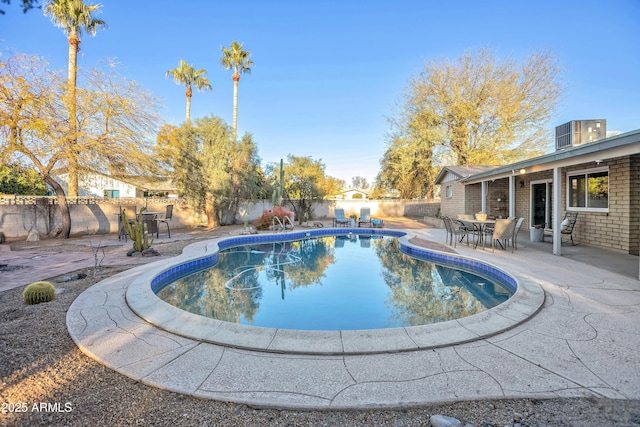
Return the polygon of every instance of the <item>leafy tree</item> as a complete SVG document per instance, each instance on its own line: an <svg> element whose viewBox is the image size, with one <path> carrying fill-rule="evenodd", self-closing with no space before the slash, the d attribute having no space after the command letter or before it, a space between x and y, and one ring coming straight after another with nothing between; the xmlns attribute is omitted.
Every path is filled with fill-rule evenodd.
<svg viewBox="0 0 640 427"><path fill-rule="evenodd" d="M245 134L240 142L233 142L230 137L230 128L222 119L212 116L195 120L193 125L187 123L178 130L176 136L180 145L178 158L173 167L178 187L183 195L197 212L204 212L209 227L215 227L223 223L230 223L234 221L238 206L241 201L253 198L262 179L255 145L250 134Z"/></svg>
<svg viewBox="0 0 640 427"><path fill-rule="evenodd" d="M408 136L403 138L397 137L387 149L381 161L381 168L377 178L377 185L378 191L374 191L373 197L379 197L381 188L398 190L400 198L404 199L423 198L433 197L433 184L436 174L432 161L433 145L427 141Z"/></svg>
<svg viewBox="0 0 640 427"><path fill-rule="evenodd" d="M36 56L14 55L0 62L0 159L9 162L16 159L30 163L38 172L44 181L55 191L62 218L61 236L70 237L71 219L64 189L54 178L51 170L65 165L68 160L69 146L65 135L68 129L63 100L65 89L64 81L58 72L47 69L45 61ZM105 172L134 173L151 169L151 138L144 138L156 133L156 112L157 104L150 94L135 84L119 78L112 69L108 73L96 69L86 78L93 88L82 88L77 99L81 118L78 124L79 132L73 147L79 153L75 158L80 167Z"/></svg>
<svg viewBox="0 0 640 427"><path fill-rule="evenodd" d="M202 69L197 70L191 65L187 64L185 60L180 60L179 66L166 72L166 77L171 76L176 84L178 84L186 86L186 121L190 122L191 101L192 93L193 93L192 86L194 86L200 91L213 90L206 75L206 70Z"/></svg>
<svg viewBox="0 0 640 427"><path fill-rule="evenodd" d="M230 48L222 47L223 56L220 60L223 67L228 70L233 69L232 79L234 83L233 108L233 129L232 140L236 141L237 127L238 91L238 86L241 74L244 73L250 74L251 70L251 67L255 65L253 61L249 59L252 53L244 50L243 49L243 43L238 43L237 41L233 41Z"/></svg>
<svg viewBox="0 0 640 427"><path fill-rule="evenodd" d="M369 184L366 179L366 178L359 176L354 176L356 177L352 177L352 187L355 189L365 189L369 188Z"/></svg>
<svg viewBox="0 0 640 427"><path fill-rule="evenodd" d="M324 182L323 189L326 197L332 197L340 194L342 190L346 187L345 181L331 176L326 176Z"/></svg>
<svg viewBox="0 0 640 427"><path fill-rule="evenodd" d="M551 114L560 96L561 88L559 77L560 69L553 55L548 52L534 53L520 62L508 57L499 62L492 50L483 49L478 51L465 54L454 61L446 60L435 60L426 63L422 72L412 79L404 95L402 108L398 122L401 136L410 135L417 141L427 141L445 147L455 154L458 165L505 164L539 155L545 152L548 138L545 129Z"/></svg>
<svg viewBox="0 0 640 427"><path fill-rule="evenodd" d="M78 194L78 162L77 158L79 151L76 146L77 136L76 88L77 84L77 53L81 42L80 37L85 32L90 35L95 35L98 28L106 27L106 23L94 16L100 9L101 5L87 5L81 0L50 0L45 4L44 14L50 17L55 25L62 28L68 39L69 46L68 61L68 80L66 101L68 109L68 147L67 154L69 181L68 196L75 198Z"/></svg>
<svg viewBox="0 0 640 427"><path fill-rule="evenodd" d="M313 203L319 202L324 198L326 181L325 168L324 164L319 160L315 160L310 157L300 157L288 155L288 163L284 165L285 177L285 188L284 195L285 199L293 208L299 223L313 219Z"/></svg>
<svg viewBox="0 0 640 427"><path fill-rule="evenodd" d="M0 194L7 194L30 195L42 196L46 195L48 190L46 184L37 172L18 163L4 164L0 166Z"/></svg>
<svg viewBox="0 0 640 427"><path fill-rule="evenodd" d="M156 140L156 144L154 148L155 156L164 167L171 169L180 155L180 141L178 137L179 130L180 128L176 126L168 124L164 124L159 131Z"/></svg>

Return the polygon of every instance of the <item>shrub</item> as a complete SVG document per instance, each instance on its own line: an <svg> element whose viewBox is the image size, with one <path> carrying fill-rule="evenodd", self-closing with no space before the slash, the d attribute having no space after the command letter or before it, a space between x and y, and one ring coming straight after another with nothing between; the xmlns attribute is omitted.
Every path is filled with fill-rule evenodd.
<svg viewBox="0 0 640 427"><path fill-rule="evenodd" d="M30 284L24 289L23 294L23 299L26 304L37 304L43 302L48 302L55 299L55 288L50 282L42 281L38 281Z"/></svg>
<svg viewBox="0 0 640 427"><path fill-rule="evenodd" d="M2 232L0 232L0 244L4 243L6 240L5 234Z"/></svg>
<svg viewBox="0 0 640 427"><path fill-rule="evenodd" d="M267 230L273 223L273 218L277 216L283 224L284 222L284 217L287 216L293 221L293 213L287 210L280 206L276 206L273 210L264 210L262 214L259 218L255 220L253 224L256 229L263 230Z"/></svg>

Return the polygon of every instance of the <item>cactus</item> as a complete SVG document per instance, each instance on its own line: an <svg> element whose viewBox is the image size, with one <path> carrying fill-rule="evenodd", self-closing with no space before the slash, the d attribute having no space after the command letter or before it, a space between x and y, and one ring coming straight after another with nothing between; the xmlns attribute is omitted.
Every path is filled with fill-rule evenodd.
<svg viewBox="0 0 640 427"><path fill-rule="evenodd" d="M153 237L149 242L149 233L147 232L146 225L143 220L143 213L146 208L142 208L140 213L137 217L135 221L131 223L126 220L125 212L124 208L121 213L123 220L123 226L125 231L133 243L133 252L141 252L151 247L154 241Z"/></svg>
<svg viewBox="0 0 640 427"><path fill-rule="evenodd" d="M30 284L24 289L23 294L23 299L25 303L30 305L37 304L43 302L48 302L55 299L55 288L50 282L42 281L38 281Z"/></svg>
<svg viewBox="0 0 640 427"><path fill-rule="evenodd" d="M283 195L284 191L284 178L283 159L281 159L280 164L280 175L279 182L276 186L272 195L272 204L275 208L275 206L282 206Z"/></svg>

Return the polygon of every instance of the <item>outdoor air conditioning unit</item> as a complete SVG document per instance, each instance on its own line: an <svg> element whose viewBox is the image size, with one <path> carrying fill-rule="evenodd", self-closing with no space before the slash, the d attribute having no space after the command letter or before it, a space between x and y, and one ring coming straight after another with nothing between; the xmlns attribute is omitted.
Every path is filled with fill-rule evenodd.
<svg viewBox="0 0 640 427"><path fill-rule="evenodd" d="M574 120L556 127L555 134L555 138L556 150L568 148L592 142L606 137L606 119L597 119L595 120Z"/></svg>

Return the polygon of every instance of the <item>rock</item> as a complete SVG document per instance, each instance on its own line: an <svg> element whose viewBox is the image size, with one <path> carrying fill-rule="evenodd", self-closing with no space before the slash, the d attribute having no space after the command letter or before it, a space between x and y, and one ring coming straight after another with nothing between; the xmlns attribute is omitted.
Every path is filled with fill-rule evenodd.
<svg viewBox="0 0 640 427"><path fill-rule="evenodd" d="M66 275L59 281L60 283L64 282L68 282L70 281L83 279L87 277L87 274L83 273L79 273L71 276L67 275Z"/></svg>
<svg viewBox="0 0 640 427"><path fill-rule="evenodd" d="M243 229L240 233L240 235L257 234L258 232L251 226L244 228Z"/></svg>
<svg viewBox="0 0 640 427"><path fill-rule="evenodd" d="M26 241L33 242L40 241L40 235L38 231L36 230L31 230L29 233L27 238Z"/></svg>
<svg viewBox="0 0 640 427"><path fill-rule="evenodd" d="M161 254L158 252L153 248L149 248L143 251L142 251L141 255L145 257L159 256Z"/></svg>
<svg viewBox="0 0 640 427"><path fill-rule="evenodd" d="M462 427L462 423L458 419L442 415L432 415L430 418L430 423L431 427Z"/></svg>

